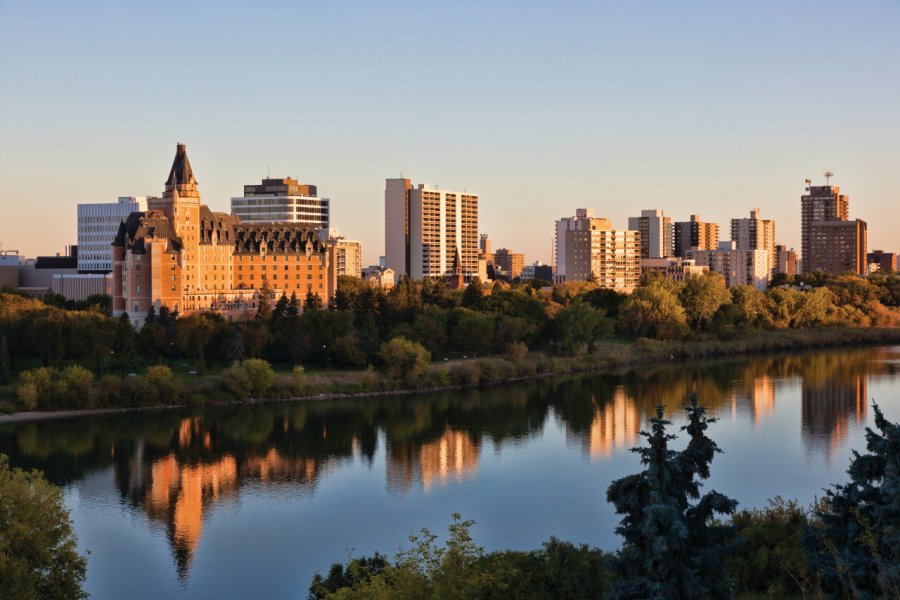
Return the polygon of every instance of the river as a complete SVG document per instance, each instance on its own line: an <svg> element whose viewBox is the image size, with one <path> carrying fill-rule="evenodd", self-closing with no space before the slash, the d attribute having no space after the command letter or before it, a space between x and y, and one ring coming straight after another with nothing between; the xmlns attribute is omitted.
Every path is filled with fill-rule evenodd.
<svg viewBox="0 0 900 600"><path fill-rule="evenodd" d="M831 483L845 481L851 449L864 449L864 427L873 423L872 398L891 420L900 420L900 346L721 361L642 366L623 373L557 378L486 389L424 395L300 402L96 416L0 426L0 448L15 466L41 468L50 480L62 486L83 553L89 552L86 588L93 598L305 598L311 575L349 557L379 551L391 555L420 527L444 534L454 512L476 521L471 534L486 549L534 549L551 536L613 550L620 543L613 531L618 520L604 494L611 480L639 470L637 456L630 451L658 404L677 427L685 423L683 407L692 392L719 419L708 432L725 452L716 456L706 489L715 489L737 499L743 507L762 507L775 495L809 504ZM683 434L672 446L683 447Z"/></svg>

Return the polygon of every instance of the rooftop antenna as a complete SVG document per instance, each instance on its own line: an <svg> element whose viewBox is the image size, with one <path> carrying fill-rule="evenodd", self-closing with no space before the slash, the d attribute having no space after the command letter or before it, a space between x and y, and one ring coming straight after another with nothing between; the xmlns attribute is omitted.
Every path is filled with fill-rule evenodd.
<svg viewBox="0 0 900 600"><path fill-rule="evenodd" d="M808 178L804 180L806 187L806 191L810 191L812 180Z"/></svg>
<svg viewBox="0 0 900 600"><path fill-rule="evenodd" d="M829 170L826 170L824 174L824 175L826 179L826 186L830 185L830 178L834 176L833 172Z"/></svg>

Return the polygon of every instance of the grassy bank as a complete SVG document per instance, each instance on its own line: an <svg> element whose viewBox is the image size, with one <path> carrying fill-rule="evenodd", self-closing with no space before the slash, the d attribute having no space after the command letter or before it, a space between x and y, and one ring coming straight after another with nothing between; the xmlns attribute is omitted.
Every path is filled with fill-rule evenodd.
<svg viewBox="0 0 900 600"><path fill-rule="evenodd" d="M592 351L570 356L555 356L533 352L520 357L492 357L432 363L423 374L392 377L375 369L336 371L270 370L270 379L257 384L258 377L223 368L191 376L185 364L162 370L152 367L145 373L133 376L105 375L85 381L84 374L73 383L65 378L66 369L58 372L58 379L47 383L45 397L26 403L12 385L0 391L4 413L29 412L31 416L20 415L19 419L35 418L46 412L84 410L158 407L341 397L383 394L406 394L460 388L495 385L516 380L581 372L604 372L659 362L717 358L841 347L900 343L900 328L822 328L818 329L759 331L726 339L706 339L686 341L662 341L640 338L635 341L609 341L597 345Z"/></svg>

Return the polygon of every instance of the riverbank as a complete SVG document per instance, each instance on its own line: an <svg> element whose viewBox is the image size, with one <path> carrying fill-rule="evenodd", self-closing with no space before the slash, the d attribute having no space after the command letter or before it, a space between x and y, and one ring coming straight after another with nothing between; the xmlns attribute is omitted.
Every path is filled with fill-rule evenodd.
<svg viewBox="0 0 900 600"><path fill-rule="evenodd" d="M523 357L490 357L432 364L424 375L395 380L373 369L310 374L303 377L301 383L290 375L276 373L273 383L264 397L237 398L229 389L224 374L205 377L202 382L183 384L176 394L167 395L168 402L148 402L143 398L130 404L103 405L109 385L130 385L139 391L144 377L120 378L105 376L94 382L89 394L90 407L20 411L0 416L0 424L144 410L157 410L190 406L341 399L388 395L407 395L494 385L571 373L613 371L662 362L747 356L765 353L900 343L900 328L822 328L818 329L759 331L724 339L680 341L661 341L641 338L635 341L601 343L590 353L569 357L530 353ZM130 400L139 396L124 396Z"/></svg>

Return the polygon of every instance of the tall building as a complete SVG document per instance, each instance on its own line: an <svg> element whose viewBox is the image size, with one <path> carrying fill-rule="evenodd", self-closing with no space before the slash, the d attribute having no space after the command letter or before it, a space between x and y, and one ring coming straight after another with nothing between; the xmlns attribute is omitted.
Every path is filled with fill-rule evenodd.
<svg viewBox="0 0 900 600"><path fill-rule="evenodd" d="M77 270L86 273L106 273L112 271L112 243L116 236L120 225L131 213L147 210L147 197L127 197L119 197L117 202L101 203L81 203L77 205L77 229L78 247Z"/></svg>
<svg viewBox="0 0 900 600"><path fill-rule="evenodd" d="M350 276L358 278L362 277L362 259L361 242L354 240L350 240L341 235L338 229L319 229L318 233L321 239L334 246L335 250L336 274L339 276Z"/></svg>
<svg viewBox="0 0 900 600"><path fill-rule="evenodd" d="M679 282L687 280L690 277L699 276L709 271L709 266L698 266L694 260L675 257L669 257L667 258L653 258L641 259L641 269L642 275L649 272L657 272L668 278Z"/></svg>
<svg viewBox="0 0 900 600"><path fill-rule="evenodd" d="M593 279L602 287L629 292L639 285L641 273L640 258L640 232L629 230L613 230L610 220L594 217L587 209L578 209L574 218L561 219L557 224L557 281L585 281Z"/></svg>
<svg viewBox="0 0 900 600"><path fill-rule="evenodd" d="M505 248L500 248L495 252L493 261L495 274L511 280L521 276L524 265L524 254L513 252Z"/></svg>
<svg viewBox="0 0 900 600"><path fill-rule="evenodd" d="M879 270L893 272L897 270L897 257L896 253L889 252L885 252L882 250L874 250L867 254L867 263L877 265Z"/></svg>
<svg viewBox="0 0 900 600"><path fill-rule="evenodd" d="M797 254L793 248L789 249L783 245L776 245L775 249L776 261L775 272L790 275L795 275L799 273L799 262Z"/></svg>
<svg viewBox="0 0 900 600"><path fill-rule="evenodd" d="M840 193L840 187L828 185L822 186L810 186L806 189L808 193L801 196L801 254L804 272L816 270L810 266L820 262L812 256L811 239L811 227L814 222L831 221L847 221L849 217L849 197Z"/></svg>
<svg viewBox="0 0 900 600"><path fill-rule="evenodd" d="M463 277L466 283L479 273L478 197L477 193L441 190L421 184L414 188L409 179L386 179L385 196L385 232L386 266L394 270L397 276L407 275L414 279L441 277L452 274L454 262L458 253Z"/></svg>
<svg viewBox="0 0 900 600"><path fill-rule="evenodd" d="M766 250L768 254L768 261L770 273L774 274L776 261L775 238L775 221L760 219L760 210L756 208L750 211L750 218L739 218L731 220L731 240L735 242L736 250Z"/></svg>
<svg viewBox="0 0 900 600"><path fill-rule="evenodd" d="M183 144L178 144L174 161L166 182L163 197L148 200L148 211L132 213L120 226L113 244L113 312L115 316L127 313L135 325L141 325L151 309L158 310L163 306L180 313L215 312L229 318L245 318L255 313L262 288L269 288L274 296L282 294L304 296L308 293L318 295L325 304L334 293L336 281L334 249L323 242L312 228L299 223L242 223L238 217L212 211L200 202L200 191Z"/></svg>
<svg viewBox="0 0 900 600"><path fill-rule="evenodd" d="M244 185L244 196L231 198L232 213L246 223L264 223L285 222L302 224L314 229L328 229L330 225L330 199L317 197L317 186L308 184L300 184L295 178L266 178L259 184Z"/></svg>
<svg viewBox="0 0 900 600"><path fill-rule="evenodd" d="M689 258L690 251L694 249L701 250L716 250L719 242L719 232L718 224L700 221L699 215L691 215L688 222L676 222L674 232L675 256L682 258Z"/></svg>
<svg viewBox="0 0 900 600"><path fill-rule="evenodd" d="M711 272L717 273L724 278L728 286L749 285L761 290L765 290L769 280L768 252L764 250L738 250L734 241L720 242L716 250L691 250L690 255L696 262L696 266L707 266Z"/></svg>
<svg viewBox="0 0 900 600"><path fill-rule="evenodd" d="M675 255L674 236L674 229L671 217L664 216L663 210L641 210L641 217L630 217L628 221L628 229L640 232L641 258L667 258Z"/></svg>
<svg viewBox="0 0 900 600"><path fill-rule="evenodd" d="M832 220L814 221L810 223L808 240L809 258L804 260L804 272L810 272L820 270L830 274L851 273L863 275L867 273L867 225L865 221L857 220Z"/></svg>

